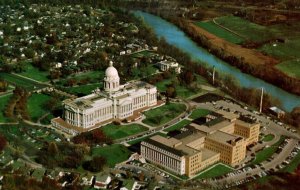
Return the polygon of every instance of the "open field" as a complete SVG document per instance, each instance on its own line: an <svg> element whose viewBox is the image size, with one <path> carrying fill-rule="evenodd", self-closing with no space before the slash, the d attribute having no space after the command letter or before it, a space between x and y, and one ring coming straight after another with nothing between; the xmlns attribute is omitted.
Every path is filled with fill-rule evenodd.
<svg viewBox="0 0 300 190"><path fill-rule="evenodd" d="M8 120L4 115L4 111L5 107L7 104L11 96L12 95L8 95L6 96L0 97L0 123L3 122L8 122Z"/></svg>
<svg viewBox="0 0 300 190"><path fill-rule="evenodd" d="M283 62L281 63L276 65L276 69L277 68L285 73L290 76L296 78L300 79L300 58L299 58L296 60L289 61Z"/></svg>
<svg viewBox="0 0 300 190"><path fill-rule="evenodd" d="M183 120L178 123L164 130L164 131L168 132L181 129L181 128L186 126L187 125L191 123L191 121L187 120Z"/></svg>
<svg viewBox="0 0 300 190"><path fill-rule="evenodd" d="M197 118L206 116L207 115L211 112L210 111L205 109L198 109L194 110L190 116L188 117L192 119L197 119Z"/></svg>
<svg viewBox="0 0 300 190"><path fill-rule="evenodd" d="M136 134L140 133L141 132L146 131L149 129L141 125L135 124L123 125L119 125L109 124L102 127L101 128L105 134L109 137L113 139L118 139L122 138Z"/></svg>
<svg viewBox="0 0 300 190"><path fill-rule="evenodd" d="M146 119L143 120L143 123L145 123L151 126L156 126L161 125L171 120L181 114L186 108L187 107L183 104L170 103L154 109L144 112Z"/></svg>
<svg viewBox="0 0 300 190"><path fill-rule="evenodd" d="M0 73L0 77L2 78L9 83L13 85L22 87L28 90L33 90L37 88L43 87L46 85L42 85L30 80L14 75L6 73Z"/></svg>
<svg viewBox="0 0 300 190"><path fill-rule="evenodd" d="M196 179L202 179L211 178L215 177L220 176L233 171L234 170L222 164L217 164L215 165L210 169L202 173L195 178Z"/></svg>
<svg viewBox="0 0 300 190"><path fill-rule="evenodd" d="M47 111L44 105L45 103L51 99L51 97L47 95L41 94L32 94L29 98L27 104L28 111L30 116L33 121L37 121L40 117L49 112L50 111Z"/></svg>
<svg viewBox="0 0 300 190"><path fill-rule="evenodd" d="M115 165L116 164L124 161L128 159L131 153L125 146L118 144L112 144L114 145L110 145L103 147L96 147L92 149L92 155L95 156L100 155L106 158L107 162L107 163L109 166L110 167L114 167Z"/></svg>
<svg viewBox="0 0 300 190"><path fill-rule="evenodd" d="M216 22L221 25L227 28L252 41L257 42L262 42L270 39L277 36L279 32L278 30L269 27L256 24L242 18L233 16L223 16L225 17L220 17L216 19Z"/></svg>
<svg viewBox="0 0 300 190"><path fill-rule="evenodd" d="M88 83L98 83L103 80L104 76L104 71L86 71L88 72L76 73L69 76L65 79L63 79L59 80L56 84L61 85L66 85L68 80L70 79L74 79L75 81L80 82L80 80L87 80Z"/></svg>
<svg viewBox="0 0 300 190"><path fill-rule="evenodd" d="M224 29L215 24L211 21L207 21L205 22L196 22L196 25L219 37L223 39L228 41L229 42L237 44L240 44L244 42L244 39L237 35L232 33L231 32Z"/></svg>
<svg viewBox="0 0 300 190"><path fill-rule="evenodd" d="M154 52L147 50L143 50L145 51L141 51L136 53L131 54L132 57L137 58L145 57L149 57L155 54L156 53L152 53Z"/></svg>
<svg viewBox="0 0 300 190"><path fill-rule="evenodd" d="M284 135L283 137L282 135L279 140L274 144L271 146L267 148L265 148L255 154L255 158L251 163L251 164L255 165L253 164L258 164L266 160L274 154L280 145L281 144L282 144L285 139Z"/></svg>
<svg viewBox="0 0 300 190"><path fill-rule="evenodd" d="M20 75L36 80L42 82L46 82L50 80L47 78L48 74L48 72L43 71L39 71L39 69L35 67L32 66L31 63L26 63L25 70L27 71L20 73Z"/></svg>

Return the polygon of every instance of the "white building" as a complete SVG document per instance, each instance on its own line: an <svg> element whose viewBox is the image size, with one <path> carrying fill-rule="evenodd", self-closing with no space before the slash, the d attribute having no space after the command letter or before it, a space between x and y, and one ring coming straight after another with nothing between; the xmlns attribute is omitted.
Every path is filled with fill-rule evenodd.
<svg viewBox="0 0 300 190"><path fill-rule="evenodd" d="M167 71L172 70L176 72L174 73L181 73L181 66L176 62L165 60L158 62L157 64L160 70L163 71Z"/></svg>
<svg viewBox="0 0 300 190"><path fill-rule="evenodd" d="M63 101L64 111L63 119L59 118L52 119L52 125L74 135L74 130L80 132L89 130L101 125L106 124L115 120L122 120L126 119L128 121L134 120L135 117L139 115L139 112L154 106L157 105L157 91L156 87L142 81L132 81L120 86L120 80L117 69L112 64L105 70L104 87L104 91L98 90L91 94L86 96L74 99L68 99Z"/></svg>

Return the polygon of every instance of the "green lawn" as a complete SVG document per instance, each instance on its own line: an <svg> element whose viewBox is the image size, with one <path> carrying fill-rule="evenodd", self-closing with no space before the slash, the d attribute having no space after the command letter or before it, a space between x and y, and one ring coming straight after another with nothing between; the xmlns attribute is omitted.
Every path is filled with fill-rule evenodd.
<svg viewBox="0 0 300 190"><path fill-rule="evenodd" d="M168 137L167 134L159 132L156 133L149 136L144 137L133 140L128 142L128 144L133 145L145 140L155 135L159 135L164 137Z"/></svg>
<svg viewBox="0 0 300 190"><path fill-rule="evenodd" d="M38 81L43 82L49 81L48 77L47 79L48 73L49 72L41 71L37 68L32 66L32 64L31 63L27 63L25 69L26 71L19 74L26 77L31 78Z"/></svg>
<svg viewBox="0 0 300 190"><path fill-rule="evenodd" d="M246 20L239 17L231 16L223 16L225 17L220 17L216 19L217 23L247 38L255 42L262 42L271 39L276 36L279 35L279 31L276 29L271 27L259 25Z"/></svg>
<svg viewBox="0 0 300 190"><path fill-rule="evenodd" d="M300 164L300 153L298 153L293 159L286 167L282 169L283 172L287 172L291 173L295 171Z"/></svg>
<svg viewBox="0 0 300 190"><path fill-rule="evenodd" d="M252 164L258 164L266 160L274 154L280 145L281 144L282 144L285 139L284 135L283 137L282 135L279 140L274 144L271 146L267 148L265 148L260 151L256 153L256 157L255 158L251 163Z"/></svg>
<svg viewBox="0 0 300 190"><path fill-rule="evenodd" d="M184 127L192 122L188 120L183 120L178 123L164 130L164 131L168 132L180 129L183 127Z"/></svg>
<svg viewBox="0 0 300 190"><path fill-rule="evenodd" d="M109 124L102 127L101 128L107 136L113 139L118 139L122 138L136 134L140 133L141 132L146 131L149 129L141 125L135 124L123 125L119 125Z"/></svg>
<svg viewBox="0 0 300 190"><path fill-rule="evenodd" d="M219 37L223 39L232 43L239 44L243 43L244 41L245 40L241 37L229 31L222 28L215 24L211 21L206 21L208 22L196 22L196 25Z"/></svg>
<svg viewBox="0 0 300 190"><path fill-rule="evenodd" d="M296 78L300 79L300 55L299 58L295 60L287 61L281 63L276 65L276 69L277 68L285 73L290 76ZM299 49L300 51L300 48Z"/></svg>
<svg viewBox="0 0 300 190"><path fill-rule="evenodd" d="M222 164L217 164L215 165L210 169L202 173L195 178L196 179L202 179L211 178L215 177L220 176L233 171L233 169L229 168L229 167Z"/></svg>
<svg viewBox="0 0 300 190"><path fill-rule="evenodd" d="M151 126L156 126L164 124L181 114L181 113L185 111L186 107L184 104L169 103L169 104L164 105L154 109L148 111L144 113L146 117L147 118L143 120L143 123L145 123Z"/></svg>
<svg viewBox="0 0 300 190"><path fill-rule="evenodd" d="M275 136L273 134L269 134L263 137L265 138L261 139L263 140L261 141L268 142L274 139Z"/></svg>
<svg viewBox="0 0 300 190"><path fill-rule="evenodd" d="M115 144L111 145L103 147L96 147L92 149L92 155L95 156L100 155L106 158L107 162L107 163L110 167L114 167L115 165L116 164L124 161L128 159L131 153L125 146L118 144Z"/></svg>
<svg viewBox="0 0 300 190"><path fill-rule="evenodd" d="M13 85L21 86L22 87L28 90L32 90L39 87L43 87L44 85L39 84L35 82L18 76L6 73L0 73L0 78L2 78L6 81Z"/></svg>
<svg viewBox="0 0 300 190"><path fill-rule="evenodd" d="M11 96L12 95L8 95L6 96L0 97L0 123L3 122L7 122L9 121L8 118L7 119L4 115L4 111L5 107L7 104Z"/></svg>
<svg viewBox="0 0 300 190"><path fill-rule="evenodd" d="M74 79L78 82L80 82L80 80L87 79L89 79L88 83L99 83L99 81L102 81L104 77L104 71L87 71L89 72L77 73L73 74L69 76L65 79L62 79L57 82L58 85L63 85L67 83L68 79Z"/></svg>
<svg viewBox="0 0 300 190"><path fill-rule="evenodd" d="M189 117L189 118L194 119L196 119L200 117L203 117L209 114L211 111L204 109L200 109L202 108L194 110L190 116Z"/></svg>
<svg viewBox="0 0 300 190"><path fill-rule="evenodd" d="M44 105L47 101L51 99L51 97L47 95L41 94L32 94L29 98L27 104L28 111L30 116L33 121L37 121L40 117L49 112L44 106Z"/></svg>
<svg viewBox="0 0 300 190"><path fill-rule="evenodd" d="M86 95L91 94L91 92L97 88L100 88L104 85L101 83L102 84L98 83L94 83L96 84L91 84L83 85L72 87L66 88L66 91L69 93L77 95Z"/></svg>
<svg viewBox="0 0 300 190"><path fill-rule="evenodd" d="M152 53L154 52L147 50L143 50L145 51L139 51L141 52L131 54L132 57L137 58L145 57L149 57L154 54L156 53Z"/></svg>

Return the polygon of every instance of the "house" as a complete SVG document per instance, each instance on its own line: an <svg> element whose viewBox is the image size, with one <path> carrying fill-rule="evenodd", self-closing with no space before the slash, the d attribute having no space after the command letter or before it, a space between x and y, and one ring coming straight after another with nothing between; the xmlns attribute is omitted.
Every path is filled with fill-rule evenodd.
<svg viewBox="0 0 300 190"><path fill-rule="evenodd" d="M95 176L95 181L94 188L97 189L106 189L108 185L111 181L111 177L108 175L104 175L100 176Z"/></svg>
<svg viewBox="0 0 300 190"><path fill-rule="evenodd" d="M283 118L285 116L285 112L277 107L273 106L274 107L270 107L269 109L271 113L272 114L276 116L278 118Z"/></svg>

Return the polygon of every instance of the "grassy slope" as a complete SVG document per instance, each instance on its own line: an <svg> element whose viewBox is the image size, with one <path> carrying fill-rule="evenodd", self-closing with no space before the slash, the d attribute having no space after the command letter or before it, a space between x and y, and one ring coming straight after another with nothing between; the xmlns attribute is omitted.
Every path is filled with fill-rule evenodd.
<svg viewBox="0 0 300 190"><path fill-rule="evenodd" d="M6 95L8 96L0 97L0 123L3 122L8 122L8 120L4 115L4 111L5 107L7 104L11 96L12 95Z"/></svg>
<svg viewBox="0 0 300 190"><path fill-rule="evenodd" d="M166 129L164 131L168 132L180 129L183 127L184 127L192 122L188 120L183 120L178 123L174 125L173 126Z"/></svg>
<svg viewBox="0 0 300 190"><path fill-rule="evenodd" d="M45 82L50 80L47 78L48 74L48 72L39 71L38 69L34 67L29 63L27 63L26 66L25 70L27 71L20 73L20 75L25 76L29 78L31 78L38 81Z"/></svg>
<svg viewBox="0 0 300 190"><path fill-rule="evenodd" d="M48 112L44 107L44 105L51 97L47 95L41 94L32 94L29 98L27 104L28 111L31 118L34 121L38 120L39 118Z"/></svg>
<svg viewBox="0 0 300 190"><path fill-rule="evenodd" d="M114 144L112 145L111 145L103 147L99 147L93 148L92 153L93 156L100 155L106 158L107 162L110 167L112 167L116 164L126 160L127 159L128 159L131 153L125 146L118 144Z"/></svg>

